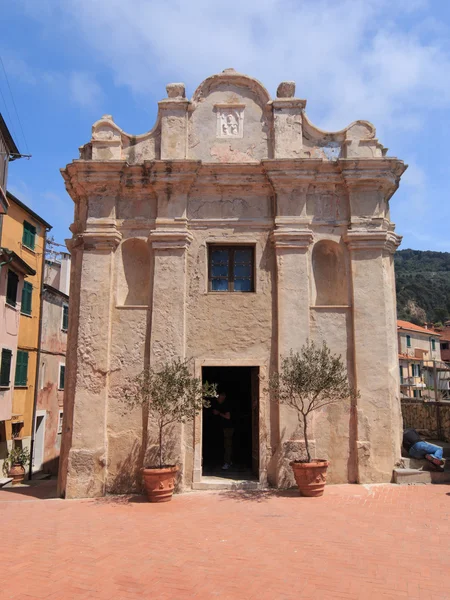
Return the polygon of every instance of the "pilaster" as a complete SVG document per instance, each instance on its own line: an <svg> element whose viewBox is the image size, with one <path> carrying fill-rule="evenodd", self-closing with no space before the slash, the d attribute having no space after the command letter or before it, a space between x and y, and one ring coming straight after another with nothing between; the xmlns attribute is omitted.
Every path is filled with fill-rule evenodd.
<svg viewBox="0 0 450 600"><path fill-rule="evenodd" d="M302 134L303 122L303 114L306 104L306 100L297 98L294 98L295 90L295 82L284 82L279 85L277 92L277 99L272 101L274 129L274 159L291 158L300 158L303 146Z"/></svg>
<svg viewBox="0 0 450 600"><path fill-rule="evenodd" d="M122 236L116 229L113 222L105 223L99 228L91 228L80 236L84 245L79 283L79 312L77 321L73 326L72 334L77 340L76 373L74 383L73 421L72 444L68 456L68 469L66 483L66 498L103 496L105 493L108 457L107 442L107 419L110 359L110 340L113 296L114 253Z"/></svg>
<svg viewBox="0 0 450 600"><path fill-rule="evenodd" d="M185 89L184 84L169 84L166 88L168 94L168 98L163 100L158 103L161 122L161 160L172 159L185 159L187 148L187 116L190 103L185 97Z"/></svg>
<svg viewBox="0 0 450 600"><path fill-rule="evenodd" d="M351 261L354 348L356 385L360 393L357 403L357 433L358 479L360 483L389 482L392 476L392 470L401 453L400 445L401 419L397 349L394 269L393 264L393 254L401 239L392 231L360 230L349 230L346 237Z"/></svg>

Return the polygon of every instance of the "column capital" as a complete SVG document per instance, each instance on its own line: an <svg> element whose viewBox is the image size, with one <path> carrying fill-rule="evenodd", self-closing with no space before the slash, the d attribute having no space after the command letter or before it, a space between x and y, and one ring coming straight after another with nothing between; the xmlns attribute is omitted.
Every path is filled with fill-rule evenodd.
<svg viewBox="0 0 450 600"><path fill-rule="evenodd" d="M276 229L272 232L272 240L276 249L286 248L297 249L303 249L305 250L309 247L313 240L313 233L309 230L304 230L282 228Z"/></svg>
<svg viewBox="0 0 450 600"><path fill-rule="evenodd" d="M114 251L120 243L123 235L116 229L115 219L104 218L102 219L88 219L86 231L80 234L83 240L85 250Z"/></svg>
<svg viewBox="0 0 450 600"><path fill-rule="evenodd" d="M184 249L188 248L193 238L191 232L186 229L162 229L158 230L153 230L149 236L149 242L152 246L154 250L163 250Z"/></svg>
<svg viewBox="0 0 450 600"><path fill-rule="evenodd" d="M392 231L378 231L350 230L345 236L344 240L350 251L361 250L384 250L393 255L403 238Z"/></svg>

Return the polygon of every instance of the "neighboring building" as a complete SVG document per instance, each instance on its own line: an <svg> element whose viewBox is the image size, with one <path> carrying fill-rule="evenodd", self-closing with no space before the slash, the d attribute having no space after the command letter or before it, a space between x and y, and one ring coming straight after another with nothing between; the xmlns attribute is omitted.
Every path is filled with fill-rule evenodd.
<svg viewBox="0 0 450 600"><path fill-rule="evenodd" d="M442 393L449 390L450 371L441 359L440 333L432 329L428 329L406 321L397 320L400 380L401 396L436 400L441 399ZM438 398L436 398L435 387L438 391Z"/></svg>
<svg viewBox="0 0 450 600"><path fill-rule="evenodd" d="M17 339L16 348L11 348L9 394L12 394L12 412L11 419L4 422L4 433L3 442L10 446L13 439L20 440L24 446L31 446L33 411L35 398L37 359L39 343L40 301L46 235L51 226L12 194L7 191L8 211L3 218L0 246L15 255L15 264L21 264L23 273L27 275L23 282L17 281L16 303L6 300L7 319L14 324L13 328ZM6 370L4 376L6 381Z"/></svg>
<svg viewBox="0 0 450 600"><path fill-rule="evenodd" d="M0 238L1 236L1 215L7 213L8 203L6 192L7 188L8 170L9 162L20 158L20 153L11 135L0 112Z"/></svg>
<svg viewBox="0 0 450 600"><path fill-rule="evenodd" d="M444 362L450 363L450 321L446 321L443 328L438 330L440 334L440 343L441 357Z"/></svg>
<svg viewBox="0 0 450 600"><path fill-rule="evenodd" d="M304 442L295 413L271 403L267 391L267 376L277 368L281 356L300 349L307 339L328 343L332 350L342 355L360 395L354 402L331 407L313 418L312 441L317 457L330 459L330 482L389 482L400 453L402 420L400 411L393 254L400 242L389 217L389 202L406 167L400 159L387 157L371 123L358 120L337 133L326 133L312 125L304 112L306 101L294 97L295 83L282 82L273 101L261 83L230 68L205 80L187 101L183 84L167 85L168 98L160 102L157 123L149 133L131 137L107 114L94 124L91 142L82 148L80 157L62 170L67 189L76 204L69 249L72 256L70 317L59 490L68 497L96 496L137 488L143 460L155 456L156 424L144 421L141 409L123 414L123 385L147 363L156 368L167 358L189 357L196 375L225 386L236 412L234 459L261 483L282 487L294 484L289 461L304 456ZM203 470L211 451L200 413L194 422L175 428L171 456L182 466L179 487L207 488L211 483Z"/></svg>
<svg viewBox="0 0 450 600"><path fill-rule="evenodd" d="M62 252L60 261L52 260L46 260L44 276L42 311L42 327L40 351L39 380L36 417L36 427L34 457L34 469L57 475L62 432L62 423L64 407L65 360L67 341L69 298L70 255Z"/></svg>

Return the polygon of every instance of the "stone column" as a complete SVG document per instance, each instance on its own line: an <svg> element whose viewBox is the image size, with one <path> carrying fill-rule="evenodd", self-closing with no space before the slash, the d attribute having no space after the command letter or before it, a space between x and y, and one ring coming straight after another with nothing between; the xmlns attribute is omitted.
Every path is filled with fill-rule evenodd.
<svg viewBox="0 0 450 600"><path fill-rule="evenodd" d="M295 90L295 82L283 82L278 86L277 93L277 99L272 101L273 112L274 116L274 158L300 158L303 144L302 143L303 112L306 105L306 100L302 99L294 98Z"/></svg>
<svg viewBox="0 0 450 600"><path fill-rule="evenodd" d="M150 234L149 240L152 245L154 258L154 278L151 313L150 366L156 368L165 361L179 358L184 360L186 349L186 304L187 282L187 251L193 236L187 229L186 211L188 194L195 178L200 164L196 161L173 161L167 170L167 163L148 164L153 187L158 196L158 213L156 221L156 227ZM179 463L186 470L186 462L193 462L193 439L185 445L185 427L180 425L173 428L171 435L171 448L166 459ZM157 439L157 432L150 414L148 428L147 461L154 461ZM180 481L184 480L183 472ZM189 461L185 458L189 453Z"/></svg>
<svg viewBox="0 0 450 600"><path fill-rule="evenodd" d="M185 86L181 83L174 83L166 86L168 98L163 100L158 103L161 121L161 159L185 159L187 147L187 113L190 102L185 97Z"/></svg>
<svg viewBox="0 0 450 600"><path fill-rule="evenodd" d="M401 456L400 444L402 425L401 417L395 301L395 286L393 266L393 254L400 241L399 237L388 231L373 232L361 231L349 231L346 240L350 251L353 293L353 318L356 385L361 395L357 401L357 432L358 482L363 483L391 481L392 473L395 463Z"/></svg>
<svg viewBox="0 0 450 600"><path fill-rule="evenodd" d="M108 457L106 424L107 420L109 377L110 339L113 291L114 253L122 236L111 222L82 233L84 248L81 267L79 317L77 335L77 368L74 377L74 394L71 448L68 455L66 485L66 498L89 497L101 496L105 495Z"/></svg>

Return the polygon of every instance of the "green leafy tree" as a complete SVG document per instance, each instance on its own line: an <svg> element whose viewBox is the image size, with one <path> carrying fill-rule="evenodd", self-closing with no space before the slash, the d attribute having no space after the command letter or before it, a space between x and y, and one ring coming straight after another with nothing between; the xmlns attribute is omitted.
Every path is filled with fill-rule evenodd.
<svg viewBox="0 0 450 600"><path fill-rule="evenodd" d="M176 423L183 423L194 418L203 406L209 406L209 398L216 396L216 385L207 383L203 384L201 379L195 377L191 374L188 361L177 359L166 362L157 370L146 368L137 376L128 383L125 390L124 401L130 410L138 405L147 407L149 413L154 419L158 428L158 443L159 469L165 465L164 447L164 437L167 427Z"/></svg>
<svg viewBox="0 0 450 600"><path fill-rule="evenodd" d="M311 462L308 429L308 419L310 414L329 405L341 402L356 397L356 393L349 384L347 370L343 363L341 356L332 354L325 342L320 347L309 341L296 353L291 352L287 357L282 358L279 371L272 375L269 382L269 389L272 399L295 410L304 435L306 454L306 462Z"/></svg>

